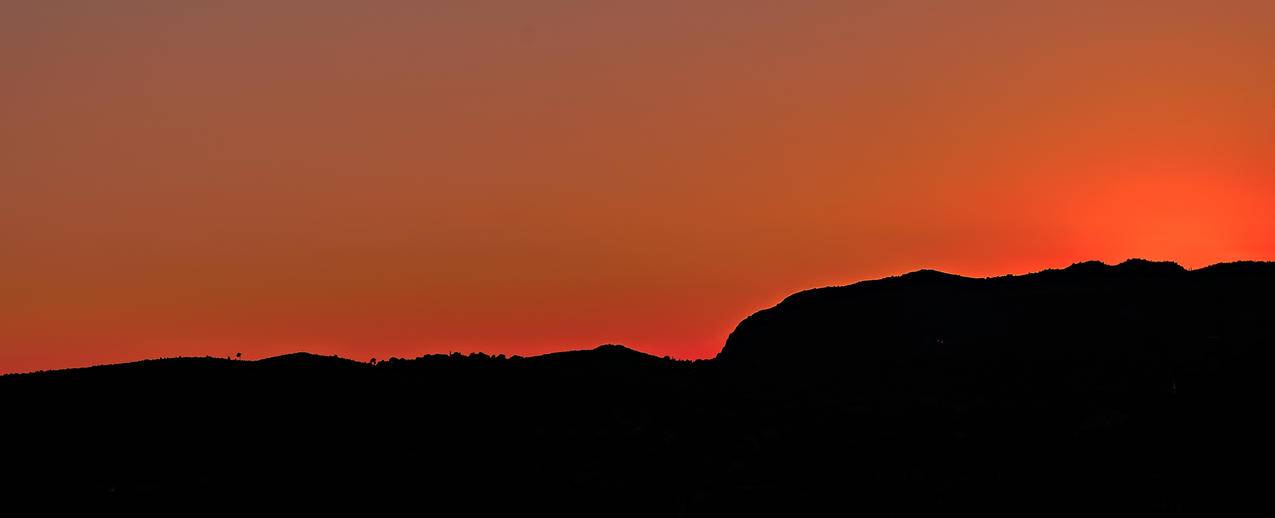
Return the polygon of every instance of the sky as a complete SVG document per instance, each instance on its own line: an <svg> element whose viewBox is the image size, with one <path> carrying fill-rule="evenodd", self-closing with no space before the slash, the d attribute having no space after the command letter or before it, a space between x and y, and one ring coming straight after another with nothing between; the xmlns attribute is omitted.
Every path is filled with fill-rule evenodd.
<svg viewBox="0 0 1275 518"><path fill-rule="evenodd" d="M1164 259L1193 268L1230 260L1275 258L1275 1L882 1L502 0L358 1L12 0L0 8L0 373L177 356L263 357L301 350L361 359L472 351L526 355L616 342L663 357L712 358L738 321L796 291L931 268L971 276L1023 273L1089 260Z"/></svg>

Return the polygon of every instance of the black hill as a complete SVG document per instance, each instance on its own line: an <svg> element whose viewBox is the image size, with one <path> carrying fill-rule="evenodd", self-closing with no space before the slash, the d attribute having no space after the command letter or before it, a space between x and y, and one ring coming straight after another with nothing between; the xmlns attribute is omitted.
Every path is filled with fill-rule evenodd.
<svg viewBox="0 0 1275 518"><path fill-rule="evenodd" d="M1026 275L976 279L925 270L897 277L801 292L742 321L714 360L682 361L655 357L617 345L526 358L453 354L367 363L301 353L255 361L183 358L0 377L4 422L3 497L40 503L156 507L194 502L269 502L308 509L341 503L409 505L417 513L459 509L466 514L542 510L571 514L675 516L939 511L961 510L1008 513L1123 511L1194 512L1242 508L1265 501L1272 347L1275 343L1275 263L1229 263L1191 271L1172 263L1135 260L1112 266L1092 262Z"/></svg>

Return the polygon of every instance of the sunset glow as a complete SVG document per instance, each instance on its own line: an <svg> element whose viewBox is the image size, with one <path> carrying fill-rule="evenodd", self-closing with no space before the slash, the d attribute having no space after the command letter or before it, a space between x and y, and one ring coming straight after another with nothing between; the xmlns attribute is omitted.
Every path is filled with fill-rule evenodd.
<svg viewBox="0 0 1275 518"><path fill-rule="evenodd" d="M1232 260L1275 260L1275 1L854 2L824 1L637 2L472 0L332 2L56 1L6 1L0 15L0 373L168 356L267 356L301 350L360 359L471 351L525 355L611 343L678 358L713 357L739 320L799 290L931 268L972 276L1024 273L1086 260L1171 259L1191 268Z"/></svg>

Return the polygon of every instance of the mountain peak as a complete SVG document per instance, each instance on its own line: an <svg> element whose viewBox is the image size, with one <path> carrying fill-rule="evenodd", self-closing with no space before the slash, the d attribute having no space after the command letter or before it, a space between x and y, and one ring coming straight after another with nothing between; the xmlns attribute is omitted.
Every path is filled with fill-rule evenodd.
<svg viewBox="0 0 1275 518"><path fill-rule="evenodd" d="M359 365L360 363L352 360L335 356L324 356L306 352L295 352L257 360L252 363L263 365L298 367L332 366L343 365Z"/></svg>
<svg viewBox="0 0 1275 518"><path fill-rule="evenodd" d="M1132 258L1115 265L1110 265L1101 261L1093 260L1076 263L1062 270L1071 273L1094 273L1107 272L1155 274L1187 272L1187 270L1176 262L1168 261L1155 261L1139 258Z"/></svg>
<svg viewBox="0 0 1275 518"><path fill-rule="evenodd" d="M900 279L904 279L916 281L940 281L960 279L965 279L965 277L932 269L922 269L899 276Z"/></svg>
<svg viewBox="0 0 1275 518"><path fill-rule="evenodd" d="M553 358L561 359L565 358L586 359L603 359L607 360L629 358L643 358L658 359L657 357L617 344L604 344L591 349L580 349L555 352L531 357L534 359L538 358L542 359Z"/></svg>
<svg viewBox="0 0 1275 518"><path fill-rule="evenodd" d="M1069 272L1081 272L1079 273L1104 271L1110 269L1111 266L1101 261L1095 260L1073 263L1072 265L1062 270Z"/></svg>
<svg viewBox="0 0 1275 518"><path fill-rule="evenodd" d="M1117 271L1147 273L1180 273L1188 271L1176 262L1168 261L1154 261L1138 258L1133 258L1125 261L1114 267Z"/></svg>

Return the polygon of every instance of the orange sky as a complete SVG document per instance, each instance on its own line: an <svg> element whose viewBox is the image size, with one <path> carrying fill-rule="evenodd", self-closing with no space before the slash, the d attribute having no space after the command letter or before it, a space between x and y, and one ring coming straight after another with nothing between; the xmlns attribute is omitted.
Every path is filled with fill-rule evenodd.
<svg viewBox="0 0 1275 518"><path fill-rule="evenodd" d="M301 350L363 358L474 350L523 355L612 342L682 358L711 357L738 320L798 290L929 268L970 275L1021 273L1083 260L1172 259L1193 267L1224 260L1275 258L1275 1L864 2L495 0L244 2L18 0L0 8L0 373L164 356L244 353L251 358Z"/></svg>

